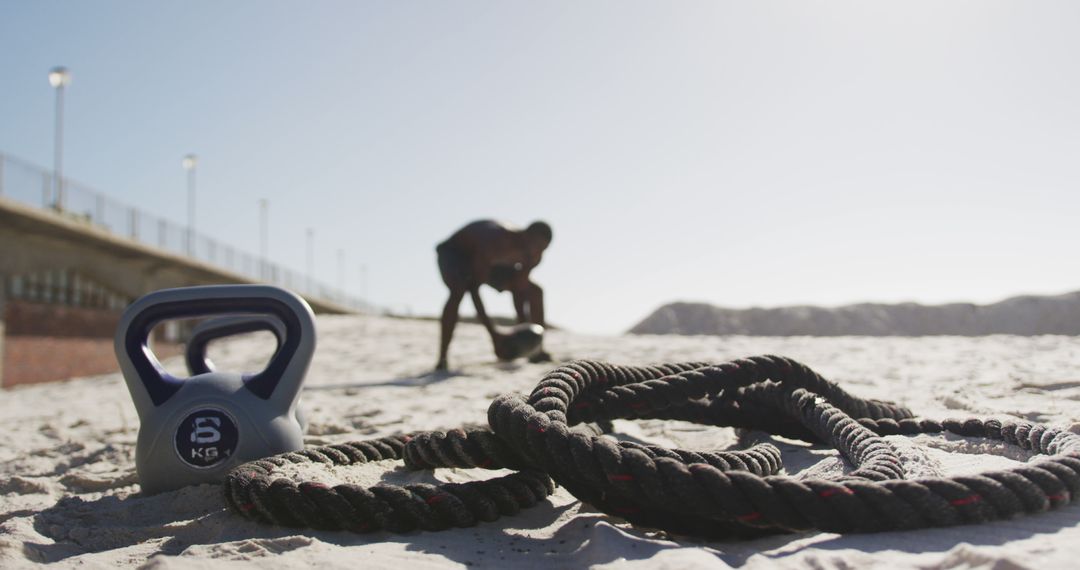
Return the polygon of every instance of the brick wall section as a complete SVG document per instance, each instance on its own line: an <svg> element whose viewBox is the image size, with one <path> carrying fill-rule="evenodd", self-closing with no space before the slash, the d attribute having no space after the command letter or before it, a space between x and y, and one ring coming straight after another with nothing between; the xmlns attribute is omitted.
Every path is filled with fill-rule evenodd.
<svg viewBox="0 0 1080 570"><path fill-rule="evenodd" d="M8 301L5 319L7 334L13 336L67 337L112 339L121 316L121 311L26 302L27 301Z"/></svg>
<svg viewBox="0 0 1080 570"><path fill-rule="evenodd" d="M122 313L117 311L32 303L21 301L9 301L5 312L6 334L3 344L3 387L9 387L18 384L39 383L119 371L112 340ZM160 359L182 353L183 345L160 342L154 342L154 350Z"/></svg>
<svg viewBox="0 0 1080 570"><path fill-rule="evenodd" d="M118 371L118 365L114 355L112 339L32 336L8 336L5 342L4 375L4 387L19 384L44 382Z"/></svg>
<svg viewBox="0 0 1080 570"><path fill-rule="evenodd" d="M120 370L115 355L112 339L28 336L8 336L4 344L4 387L20 384L39 383L114 372ZM176 344L154 343L154 351L158 358L164 358L182 353L183 346Z"/></svg>

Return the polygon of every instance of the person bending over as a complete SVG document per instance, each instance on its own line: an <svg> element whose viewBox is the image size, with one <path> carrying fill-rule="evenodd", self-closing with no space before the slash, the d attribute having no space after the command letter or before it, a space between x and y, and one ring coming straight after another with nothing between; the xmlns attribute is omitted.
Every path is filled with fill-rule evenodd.
<svg viewBox="0 0 1080 570"><path fill-rule="evenodd" d="M490 335L498 358L508 360L514 357L505 341L496 331L482 304L478 288L484 283L501 292L509 290L512 294L518 323L529 322L545 326L542 288L530 280L530 272L540 263L542 254L552 241L552 230L546 222L536 221L523 230L493 220L479 220L466 225L436 247L439 269L443 280L450 292L441 317L441 338L439 359L436 366L437 370L447 370L447 353L453 332L459 317L459 306L465 294L470 293L478 318ZM547 361L552 358L542 348L529 359L533 361Z"/></svg>

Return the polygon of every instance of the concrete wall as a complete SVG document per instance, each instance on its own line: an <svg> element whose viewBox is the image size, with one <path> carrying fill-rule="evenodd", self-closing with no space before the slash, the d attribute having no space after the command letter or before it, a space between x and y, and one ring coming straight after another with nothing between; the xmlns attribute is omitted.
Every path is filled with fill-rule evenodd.
<svg viewBox="0 0 1080 570"><path fill-rule="evenodd" d="M6 288L7 284L7 280L3 278L3 274L0 272L0 388L4 387L4 373L6 364L5 352L6 354L6 319L7 293Z"/></svg>
<svg viewBox="0 0 1080 570"><path fill-rule="evenodd" d="M76 273L117 293L133 299L156 289L196 285L254 283L251 279L203 262L140 243L71 217L48 211L39 210L0 198L0 277L62 269ZM338 314L349 313L348 309L329 301L307 298L316 313Z"/></svg>
<svg viewBox="0 0 1080 570"><path fill-rule="evenodd" d="M250 279L202 262L140 243L66 215L32 208L0 197L0 284L7 283L11 276L60 270L76 273L126 298L134 299L157 289L198 285L252 283ZM49 365L47 354L68 360L85 360L89 373L98 373L97 355L108 353L112 358L112 349L104 350L104 340L97 337L54 334L67 328L57 314L45 319L33 320L32 326L45 328L32 334L13 334L5 305L11 302L10 294L0 285L0 386L12 385L4 376L9 371L22 379L20 370L36 367L44 371ZM324 313L348 313L348 309L317 299L307 299L314 311ZM42 373L42 377L71 372L58 364L55 373ZM67 313L69 317L78 318L79 313ZM24 320L16 326L31 326ZM56 339L82 339L69 342ZM11 358L23 359L12 364Z"/></svg>

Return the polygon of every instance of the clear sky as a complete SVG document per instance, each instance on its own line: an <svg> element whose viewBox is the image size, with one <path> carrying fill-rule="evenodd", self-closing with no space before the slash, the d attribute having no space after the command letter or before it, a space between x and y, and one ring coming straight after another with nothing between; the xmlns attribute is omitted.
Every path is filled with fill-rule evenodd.
<svg viewBox="0 0 1080 570"><path fill-rule="evenodd" d="M887 301L994 301L1017 293L1058 293L1080 289L1080 33L1080 2L922 1L453 1L189 1L185 2L0 0L0 151L51 166L54 94L45 77L50 67L66 65L74 76L66 96L64 174L153 213L186 220L184 153L200 155L198 227L208 234L252 252L258 251L258 198L270 199L270 256L303 271L306 227L315 230L317 278L337 283L337 249L346 251L346 286L359 293L361 264L368 266L368 297L381 306L434 315L445 295L432 247L469 220L491 217L522 225L545 218L556 236L535 277L546 289L549 320L583 332L621 332L665 302L685 299L735 307ZM487 295L489 312L512 313L509 296Z"/></svg>

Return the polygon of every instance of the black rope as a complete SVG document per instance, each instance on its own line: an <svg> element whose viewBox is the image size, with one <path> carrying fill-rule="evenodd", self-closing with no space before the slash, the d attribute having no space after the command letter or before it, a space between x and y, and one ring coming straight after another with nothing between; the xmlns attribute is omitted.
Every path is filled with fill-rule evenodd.
<svg viewBox="0 0 1080 570"><path fill-rule="evenodd" d="M762 356L716 365L694 362L640 367L579 360L549 372L527 398L507 394L493 401L488 412L490 428L432 432L310 449L248 463L231 471L224 485L229 506L249 518L282 525L358 531L440 529L492 520L538 502L553 491L549 476L580 500L631 523L686 534L709 536L742 536L816 529L834 532L870 532L983 522L1042 511L1069 503L1080 487L1080 436L1030 423L975 419L939 422L914 418L910 411L893 403L854 397L802 364L784 357ZM694 451L616 441L601 435L596 427L620 418L675 419L711 425L753 428L834 446L855 468L836 479L797 479L781 475L780 450L766 442L742 451ZM942 432L1003 441L1048 456L1015 468L967 476L908 480L896 450L880 436ZM519 472L498 479L460 484L361 487L295 482L277 475L278 466L302 462L342 465L402 458L410 470L441 467L513 469Z"/></svg>
<svg viewBox="0 0 1080 570"><path fill-rule="evenodd" d="M481 521L492 521L503 515L511 515L544 499L555 490L550 478L543 473L525 468L524 462L488 430L453 430L449 434L423 433L413 436L399 436L306 449L247 463L236 468L227 475L224 486L227 504L236 512L253 520L285 526L357 532L431 530L472 526ZM280 475L279 468L288 464L319 463L327 466L360 464L375 461L403 459L414 469L440 466L480 467L494 469L513 467L522 470L495 479L443 485L415 484L400 486L384 484L366 488L349 484L331 486L310 482L296 482ZM443 441L455 464L441 463L437 454L419 457L439 447L435 440ZM423 442L413 453L408 452L409 444Z"/></svg>
<svg viewBox="0 0 1080 570"><path fill-rule="evenodd" d="M914 419L909 411L892 403L855 398L797 361L768 355L718 365L677 365L678 371L647 372L591 362L575 362L548 373L527 399L513 395L499 397L489 408L489 421L495 433L582 500L633 523L678 532L710 536L819 529L834 532L869 532L984 522L1066 505L1080 487L1080 436L1030 423L975 419L939 422ZM727 470L679 449L658 457L611 443L609 439L572 433L568 426L580 421L610 420L617 418L679 418L711 424L776 429L835 446L857 469L837 479L806 479ZM944 432L1004 441L1049 457L1015 468L969 476L907 480L895 449L880 435Z"/></svg>

